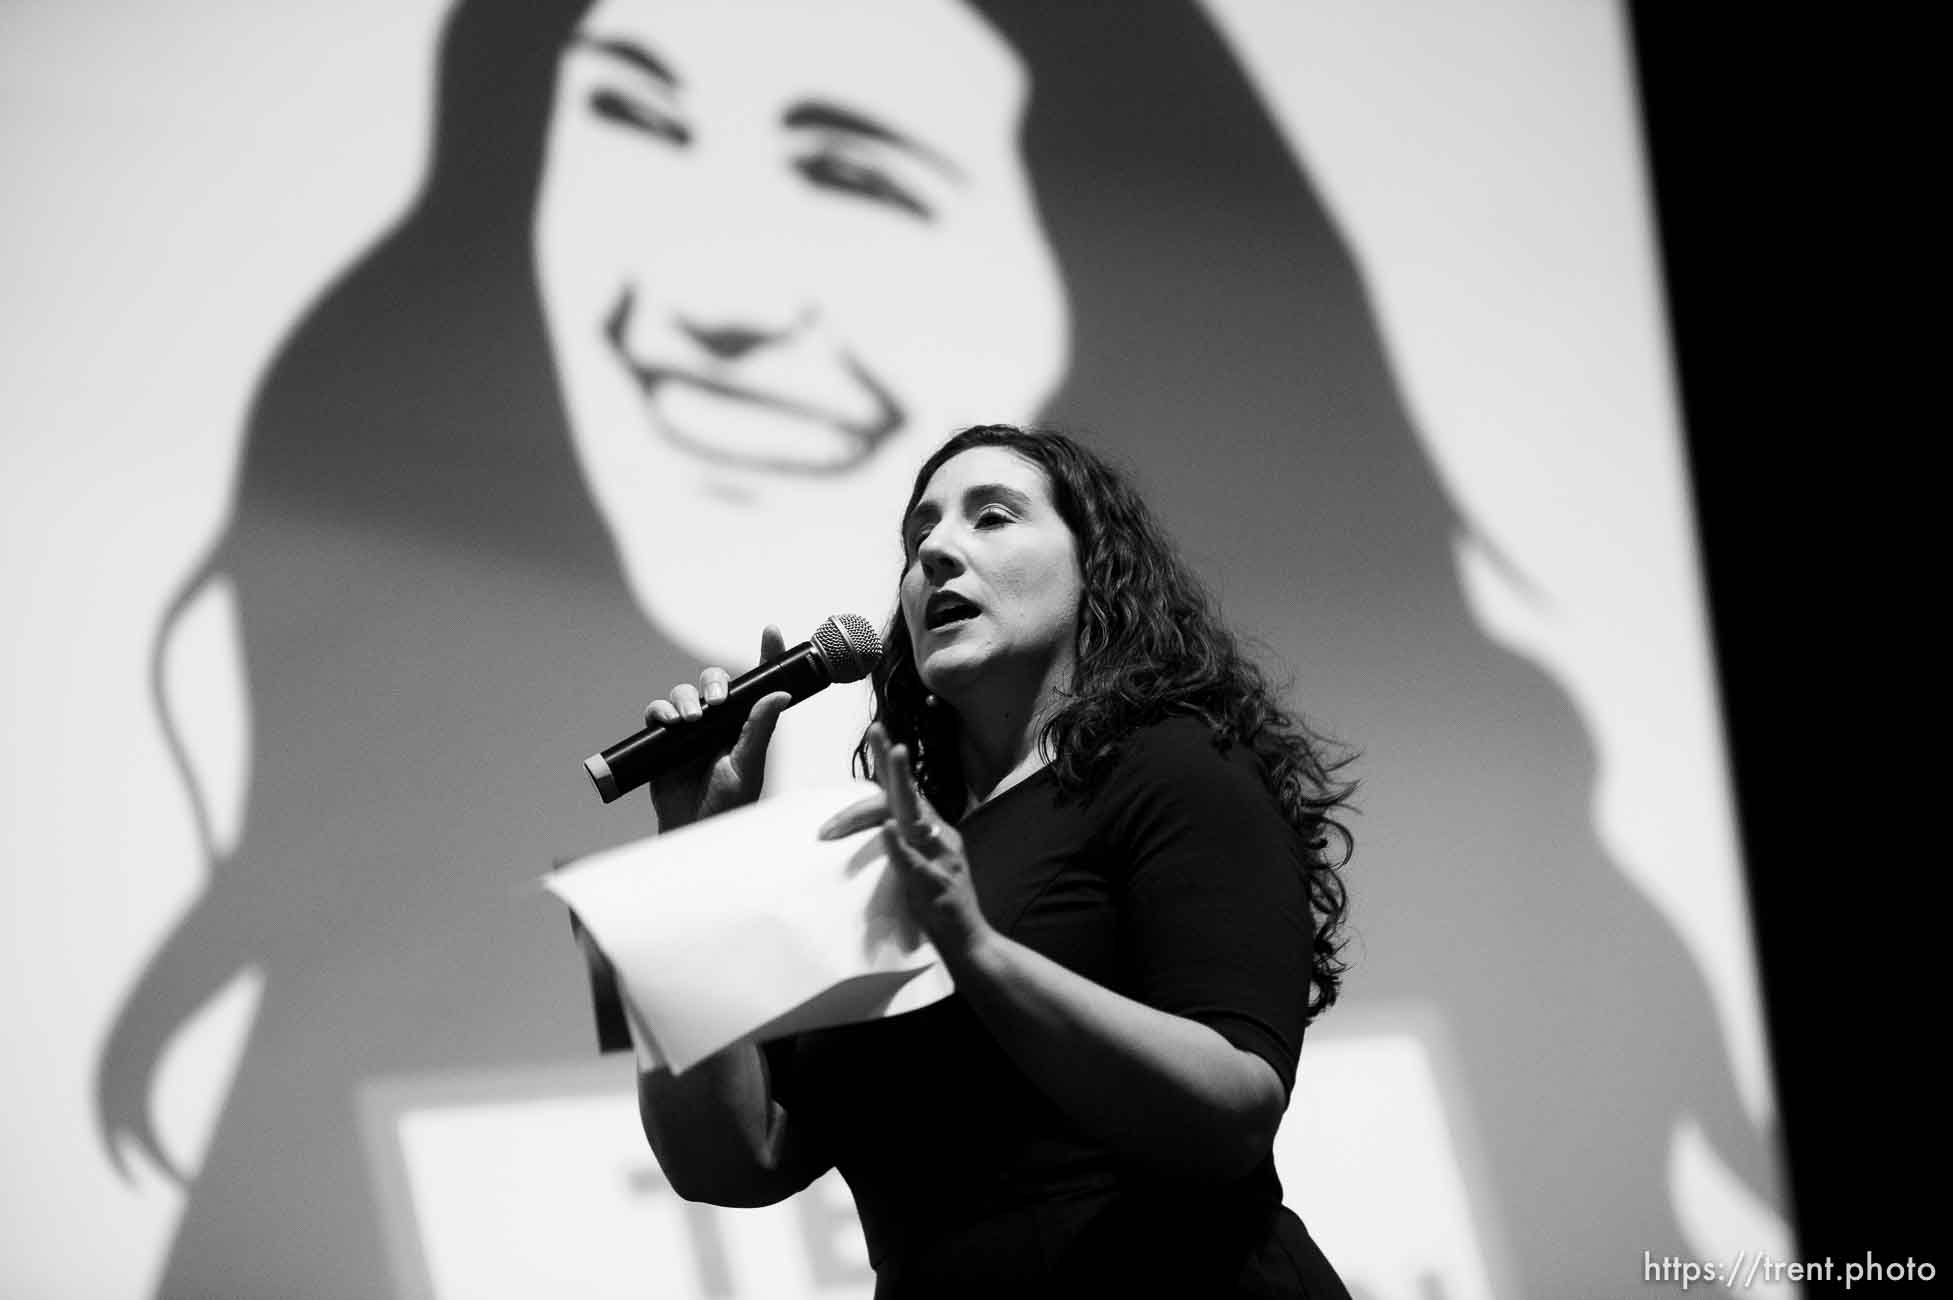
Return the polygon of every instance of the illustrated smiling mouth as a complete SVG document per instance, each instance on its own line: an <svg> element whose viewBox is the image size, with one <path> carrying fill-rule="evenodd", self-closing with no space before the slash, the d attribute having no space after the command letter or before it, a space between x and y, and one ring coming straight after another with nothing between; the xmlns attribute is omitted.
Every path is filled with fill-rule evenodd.
<svg viewBox="0 0 1953 1300"><path fill-rule="evenodd" d="M644 394L649 424L668 441L700 459L727 466L801 475L828 476L849 472L871 457L907 420L895 397L855 360L844 355L837 359L853 388L866 399L863 415L844 414L819 402L722 378L685 366L639 361L626 348L626 331L633 299L627 295L605 323L604 333L609 346Z"/></svg>
<svg viewBox="0 0 1953 1300"><path fill-rule="evenodd" d="M976 616L982 611L975 603L953 592L939 591L930 597L925 607L924 617L925 627L929 630L936 630L955 622Z"/></svg>

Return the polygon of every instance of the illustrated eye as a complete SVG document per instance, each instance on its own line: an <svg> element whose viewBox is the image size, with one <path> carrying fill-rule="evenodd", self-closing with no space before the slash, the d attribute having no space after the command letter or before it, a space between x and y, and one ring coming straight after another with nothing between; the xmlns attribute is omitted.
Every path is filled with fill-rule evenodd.
<svg viewBox="0 0 1953 1300"><path fill-rule="evenodd" d="M650 135L676 145L690 145L692 137L689 128L673 117L642 101L611 88L599 88L590 93L589 104L591 112L601 120Z"/></svg>
<svg viewBox="0 0 1953 1300"><path fill-rule="evenodd" d="M921 220L934 221L934 213L920 198L893 178L886 170L828 150L794 162L794 167L816 186L883 204L907 212Z"/></svg>

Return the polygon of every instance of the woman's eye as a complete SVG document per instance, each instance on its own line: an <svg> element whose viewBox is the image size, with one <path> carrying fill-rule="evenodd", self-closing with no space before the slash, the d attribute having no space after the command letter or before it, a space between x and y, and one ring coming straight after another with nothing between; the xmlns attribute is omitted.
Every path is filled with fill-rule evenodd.
<svg viewBox="0 0 1953 1300"><path fill-rule="evenodd" d="M979 515L976 522L978 527L996 527L1011 521L1011 515L999 509L988 509Z"/></svg>
<svg viewBox="0 0 1953 1300"><path fill-rule="evenodd" d="M833 152L822 152L809 157L796 160L794 166L804 177L817 186L884 204L909 213L925 221L934 220L934 213L915 193L892 178L885 170Z"/></svg>
<svg viewBox="0 0 1953 1300"><path fill-rule="evenodd" d="M677 145L688 145L691 141L691 131L681 122L644 102L612 89L601 88L592 92L589 99L590 110L602 120L645 133Z"/></svg>

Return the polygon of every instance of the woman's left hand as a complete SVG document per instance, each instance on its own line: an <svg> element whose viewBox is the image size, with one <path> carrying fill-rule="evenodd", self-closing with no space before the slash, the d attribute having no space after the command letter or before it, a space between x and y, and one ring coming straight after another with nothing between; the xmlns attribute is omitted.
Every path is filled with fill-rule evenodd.
<svg viewBox="0 0 1953 1300"><path fill-rule="evenodd" d="M981 912L960 833L940 816L916 787L906 746L890 746L880 725L872 725L867 738L882 790L835 815L819 830L821 839L837 839L880 824L887 856L901 874L904 896L911 916L953 969L974 954L994 933Z"/></svg>

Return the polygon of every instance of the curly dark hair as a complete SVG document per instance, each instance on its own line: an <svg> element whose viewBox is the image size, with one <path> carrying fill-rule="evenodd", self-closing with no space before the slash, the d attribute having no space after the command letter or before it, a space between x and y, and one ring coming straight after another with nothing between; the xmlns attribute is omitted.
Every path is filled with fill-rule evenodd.
<svg viewBox="0 0 1953 1300"><path fill-rule="evenodd" d="M937 468L964 451L980 447L1004 447L1044 470L1055 506L1076 540L1083 582L1073 682L1039 732L1060 790L1086 800L1135 730L1178 713L1198 717L1212 730L1218 747L1244 743L1259 757L1267 786L1306 847L1307 893L1316 921L1308 1014L1312 1018L1336 1001L1346 964L1340 957L1347 898L1340 872L1354 849L1353 837L1337 814L1347 809L1356 783L1337 777L1355 754L1315 732L1281 706L1262 669L1245 654L1202 581L1188 568L1125 474L1102 456L1060 432L989 423L958 432L922 464L901 518L907 519ZM932 804L954 818L966 799L953 711L937 706L919 675L908 626L898 605L884 638L885 653L873 676L876 722L912 752L918 785ZM873 759L865 736L855 753L858 771L873 777Z"/></svg>

